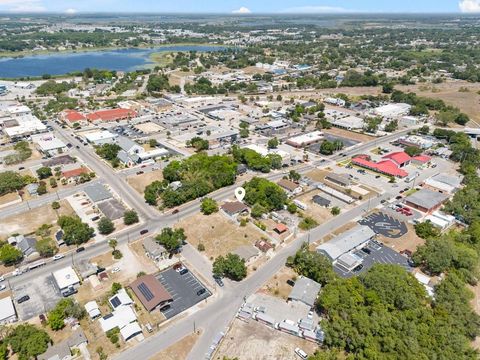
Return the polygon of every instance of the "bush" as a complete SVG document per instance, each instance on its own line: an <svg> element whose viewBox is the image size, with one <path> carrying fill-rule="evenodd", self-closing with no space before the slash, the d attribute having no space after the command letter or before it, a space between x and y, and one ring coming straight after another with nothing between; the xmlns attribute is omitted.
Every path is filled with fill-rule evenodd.
<svg viewBox="0 0 480 360"><path fill-rule="evenodd" d="M201 210L204 215L209 215L215 212L218 212L219 209L216 201L210 198L206 198L202 200L201 205Z"/></svg>
<svg viewBox="0 0 480 360"><path fill-rule="evenodd" d="M110 219L106 217L102 217L99 222L98 225L98 229L101 235L107 235L111 233L115 230L115 227L113 223Z"/></svg>
<svg viewBox="0 0 480 360"><path fill-rule="evenodd" d="M124 212L124 218L123 216L124 223L125 225L129 225L140 222L139 221L139 218L137 212L134 210L128 210Z"/></svg>
<svg viewBox="0 0 480 360"><path fill-rule="evenodd" d="M115 260L116 258L117 260L122 258L123 256L123 255L120 250L116 249L112 251L112 254Z"/></svg>
<svg viewBox="0 0 480 360"><path fill-rule="evenodd" d="M309 230L314 228L319 225L318 224L313 218L309 217L305 217L298 225L300 229L305 230Z"/></svg>
<svg viewBox="0 0 480 360"><path fill-rule="evenodd" d="M331 214L335 216L340 214L341 210L339 207L336 206L331 209Z"/></svg>

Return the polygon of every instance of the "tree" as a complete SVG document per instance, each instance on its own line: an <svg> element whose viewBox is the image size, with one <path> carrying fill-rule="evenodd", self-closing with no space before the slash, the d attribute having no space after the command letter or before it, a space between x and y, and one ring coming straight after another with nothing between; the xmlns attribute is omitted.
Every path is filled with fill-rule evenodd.
<svg viewBox="0 0 480 360"><path fill-rule="evenodd" d="M340 214L341 210L338 206L334 206L331 210L331 214L335 216Z"/></svg>
<svg viewBox="0 0 480 360"><path fill-rule="evenodd" d="M108 244L113 250L114 251L115 251L118 244L118 241L115 239L110 239L108 240Z"/></svg>
<svg viewBox="0 0 480 360"><path fill-rule="evenodd" d="M81 320L85 316L85 312L84 308L77 303L74 299L70 298L65 298L60 300L52 310L48 314L48 323L52 330L56 331L61 329L65 326L64 321L67 318L72 317L76 319Z"/></svg>
<svg viewBox="0 0 480 360"><path fill-rule="evenodd" d="M14 327L5 340L5 342L9 344L13 353L17 354L19 360L26 360L35 358L46 351L51 340L48 334L44 330L40 329L33 325L27 324L22 324Z"/></svg>
<svg viewBox="0 0 480 360"><path fill-rule="evenodd" d="M128 210L124 212L123 220L125 225L131 225L139 222L139 218L137 213L136 211L132 209L133 210Z"/></svg>
<svg viewBox="0 0 480 360"><path fill-rule="evenodd" d="M394 121L390 121L385 127L385 131L388 132L393 132L397 130L398 128L398 121L396 120L392 120Z"/></svg>
<svg viewBox="0 0 480 360"><path fill-rule="evenodd" d="M291 181L297 182L301 179L301 175L296 171L294 170L290 170L288 176Z"/></svg>
<svg viewBox="0 0 480 360"><path fill-rule="evenodd" d="M454 121L458 124L463 126L467 124L470 120L470 118L465 113L461 113L456 116Z"/></svg>
<svg viewBox="0 0 480 360"><path fill-rule="evenodd" d="M0 196L4 195L11 192L22 189L27 183L24 178L19 174L15 172L11 171L0 172Z"/></svg>
<svg viewBox="0 0 480 360"><path fill-rule="evenodd" d="M76 217L64 216L60 216L57 222L64 232L64 240L67 245L79 245L88 241L92 237L94 233L94 229L86 224L81 222L80 218Z"/></svg>
<svg viewBox="0 0 480 360"><path fill-rule="evenodd" d="M39 254L43 257L50 257L54 255L57 251L58 250L53 241L51 238L43 238L45 239L38 240L36 243L36 249Z"/></svg>
<svg viewBox="0 0 480 360"><path fill-rule="evenodd" d="M0 249L0 260L4 265L9 266L19 263L22 259L23 257L23 253L18 249L12 245L8 244L4 244Z"/></svg>
<svg viewBox="0 0 480 360"><path fill-rule="evenodd" d="M194 150L198 152L200 151L207 150L209 149L209 141L201 138L199 137L194 137L186 143L188 144L187 145L192 147L196 149Z"/></svg>
<svg viewBox="0 0 480 360"><path fill-rule="evenodd" d="M251 216L254 218L260 218L263 214L267 212L267 209L263 206L258 203L257 203L253 205L251 209Z"/></svg>
<svg viewBox="0 0 480 360"><path fill-rule="evenodd" d="M40 181L37 188L37 193L38 195L42 195L46 193L47 193L46 183L44 181Z"/></svg>
<svg viewBox="0 0 480 360"><path fill-rule="evenodd" d="M106 217L102 217L98 223L98 229L101 235L107 235L111 233L115 230L115 227L113 223L110 219Z"/></svg>
<svg viewBox="0 0 480 360"><path fill-rule="evenodd" d="M267 145L269 149L276 149L278 147L279 143L278 139L275 137L273 138L272 138L268 140L268 144Z"/></svg>
<svg viewBox="0 0 480 360"><path fill-rule="evenodd" d="M217 202L213 199L209 198L204 198L201 203L201 210L204 215L209 215L219 210Z"/></svg>
<svg viewBox="0 0 480 360"><path fill-rule="evenodd" d="M392 93L394 89L394 85L391 83L385 83L382 87L382 92L385 94L390 94Z"/></svg>
<svg viewBox="0 0 480 360"><path fill-rule="evenodd" d="M294 256L287 259L287 266L291 267L299 274L309 278L324 285L332 281L335 277L331 261L323 255L314 251L310 251L308 243L304 243Z"/></svg>
<svg viewBox="0 0 480 360"><path fill-rule="evenodd" d="M326 155L331 155L336 151L341 150L344 146L342 142L338 140L336 140L332 142L328 140L324 140L320 146L319 150L321 154Z"/></svg>
<svg viewBox="0 0 480 360"><path fill-rule="evenodd" d="M155 139L149 139L148 142L150 147L153 148L157 147L159 145L157 140Z"/></svg>
<svg viewBox="0 0 480 360"><path fill-rule="evenodd" d="M118 153L121 149L121 147L117 144L111 144L107 143L100 146L96 147L96 153L102 158L109 161L113 161L118 158L117 157Z"/></svg>
<svg viewBox="0 0 480 360"><path fill-rule="evenodd" d="M248 182L244 184L244 187L246 192L245 201L248 205L252 206L256 204L260 205L264 208L266 213L275 210L281 210L287 201L287 195L278 185L264 178L254 177Z"/></svg>
<svg viewBox="0 0 480 360"><path fill-rule="evenodd" d="M213 274L217 277L226 277L236 281L240 281L246 277L247 273L247 269L245 265L245 261L236 254L228 253L225 257L221 256L216 258L213 264Z"/></svg>
<svg viewBox="0 0 480 360"><path fill-rule="evenodd" d="M432 237L436 237L440 235L439 231L433 224L430 220L428 220L421 223L415 224L414 227L416 233L420 238L427 239Z"/></svg>
<svg viewBox="0 0 480 360"><path fill-rule="evenodd" d="M173 229L168 227L163 229L161 233L155 237L155 240L166 249L169 253L173 253L178 251L183 243L186 239L185 233L183 228Z"/></svg>
<svg viewBox="0 0 480 360"><path fill-rule="evenodd" d="M52 172L50 167L44 167L46 166L42 167L41 167L36 170L37 175L40 180L45 179L51 176L52 176Z"/></svg>
<svg viewBox="0 0 480 360"><path fill-rule="evenodd" d="M298 227L303 230L309 230L314 228L319 225L318 224L313 218L309 217L306 217L302 219L303 220L299 223Z"/></svg>
<svg viewBox="0 0 480 360"><path fill-rule="evenodd" d="M419 155L423 152L422 149L416 146L407 146L406 148L405 146L404 152L408 154L409 156L413 157Z"/></svg>
<svg viewBox="0 0 480 360"><path fill-rule="evenodd" d="M60 203L56 201L52 202L51 206L53 210L58 210L60 207Z"/></svg>

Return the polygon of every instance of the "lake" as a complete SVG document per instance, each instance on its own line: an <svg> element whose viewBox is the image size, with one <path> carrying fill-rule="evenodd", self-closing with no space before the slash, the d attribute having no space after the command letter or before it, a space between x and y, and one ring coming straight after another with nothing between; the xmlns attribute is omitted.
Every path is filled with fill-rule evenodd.
<svg viewBox="0 0 480 360"><path fill-rule="evenodd" d="M114 50L103 50L87 52L71 52L42 55L36 55L26 56L22 58L0 58L0 78L41 77L43 74L60 75L76 71L82 71L86 68L104 69L122 71L130 71L155 65L150 59L151 53L166 52L181 52L196 51L203 52L220 51L225 50L225 47L205 45L177 45L154 48L148 48L142 49L134 48Z"/></svg>

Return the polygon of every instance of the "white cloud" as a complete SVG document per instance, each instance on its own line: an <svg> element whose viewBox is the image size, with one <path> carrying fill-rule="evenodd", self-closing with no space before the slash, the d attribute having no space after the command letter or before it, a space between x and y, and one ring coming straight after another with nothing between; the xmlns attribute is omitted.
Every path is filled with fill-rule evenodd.
<svg viewBox="0 0 480 360"><path fill-rule="evenodd" d="M72 15L77 13L77 10L73 8L68 8L70 9L66 9L65 12L67 14Z"/></svg>
<svg viewBox="0 0 480 360"><path fill-rule="evenodd" d="M246 7L242 7L244 6L240 7L239 9L232 11L232 13L237 14L250 14L251 12L251 10Z"/></svg>
<svg viewBox="0 0 480 360"><path fill-rule="evenodd" d="M480 0L461 0L459 3L459 8L461 12L468 13L480 13Z"/></svg>
<svg viewBox="0 0 480 360"><path fill-rule="evenodd" d="M329 6L301 6L299 7L294 7L286 9L281 12L286 13L337 13L352 12L352 10L349 10L341 7Z"/></svg>
<svg viewBox="0 0 480 360"><path fill-rule="evenodd" d="M13 12L41 12L46 11L46 8L42 5L40 0L0 0L0 9Z"/></svg>

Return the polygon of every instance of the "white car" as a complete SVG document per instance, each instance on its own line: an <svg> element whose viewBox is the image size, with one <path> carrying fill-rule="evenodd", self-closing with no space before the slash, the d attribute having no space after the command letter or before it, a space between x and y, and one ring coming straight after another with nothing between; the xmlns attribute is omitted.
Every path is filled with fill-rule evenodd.
<svg viewBox="0 0 480 360"><path fill-rule="evenodd" d="M122 270L118 267L116 267L112 269L111 273L116 273L121 271Z"/></svg>
<svg viewBox="0 0 480 360"><path fill-rule="evenodd" d="M2 282L6 279L5 278L2 274L2 276L0 276L0 282Z"/></svg>
<svg viewBox="0 0 480 360"><path fill-rule="evenodd" d="M6 289L6 285L0 285L0 291L2 291Z"/></svg>
<svg viewBox="0 0 480 360"><path fill-rule="evenodd" d="M306 352L301 349L297 347L294 351L296 355L297 355L302 359L307 359L308 356Z"/></svg>
<svg viewBox="0 0 480 360"><path fill-rule="evenodd" d="M59 260L63 258L64 258L64 254L57 254L53 256L53 259L54 261Z"/></svg>

